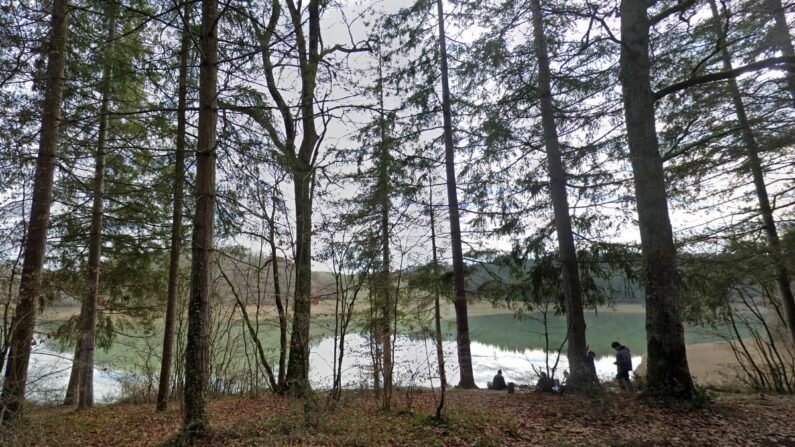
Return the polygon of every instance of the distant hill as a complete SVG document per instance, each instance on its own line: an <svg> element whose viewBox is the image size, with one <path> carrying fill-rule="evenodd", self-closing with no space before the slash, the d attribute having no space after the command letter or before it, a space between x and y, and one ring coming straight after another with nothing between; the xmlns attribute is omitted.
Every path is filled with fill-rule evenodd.
<svg viewBox="0 0 795 447"><path fill-rule="evenodd" d="M256 261L252 259L239 260L226 257L220 263L227 276L235 285L235 289L250 303L255 301L257 292L262 297L264 305L273 305L274 285L272 275L272 267L267 259L260 261L261 271L255 267ZM492 286L497 283L510 284L512 280L508 268L492 263L468 264L467 289L489 300L500 299L498 288ZM595 283L598 287L608 289L614 303L643 303L642 288L637 284L628 282L622 271L617 271L608 279L595 278ZM326 271L312 271L312 297L316 300L333 300L335 293L335 282L333 273ZM291 298L294 292L295 274L293 264L279 258L279 277L281 293ZM221 276L216 266L216 274L219 278L215 282L217 293L232 304L235 297L226 281ZM53 304L66 307L79 306L79 300L70 297L63 293L58 293L58 298ZM183 278L187 278L189 265L184 265ZM492 284L488 291L483 290L491 281ZM442 266L443 270L451 271L450 266ZM259 288L255 283L259 275ZM406 269L409 273L413 269Z"/></svg>
<svg viewBox="0 0 795 447"><path fill-rule="evenodd" d="M256 284L257 270L252 263L256 261L246 260L233 261L230 257L225 257L221 262L224 272L235 285L237 292L245 295L247 289L249 293L248 301L253 302L256 298L256 293L260 293L264 300L262 304L269 305L273 304L274 286L271 267L267 260L261 263L266 266L259 271L259 289ZM313 271L311 275L312 295L315 299L330 299L334 297L335 287L334 275L330 272L320 271ZM291 297L294 292L295 274L292 264L279 259L279 278L281 293L285 296ZM216 266L213 276L218 278L214 282L217 293L230 303L234 302L234 297L227 283ZM63 291L56 291L54 300L50 304L59 307L80 307L80 297L73 297ZM188 281L190 265L183 257L182 274L183 281ZM164 300L166 292L164 283L162 292Z"/></svg>
<svg viewBox="0 0 795 447"><path fill-rule="evenodd" d="M468 265L467 285L469 290L478 291L487 295L493 294L497 284L515 284L519 283L519 278L511 278L511 274L508 268L494 263L481 263ZM623 271L617 269L606 279L598 277L594 278L594 286L607 291L611 298L613 303L642 303L644 299L643 290L640 284L628 280ZM529 272L532 265L529 261L525 271ZM492 299L499 299L499 296L487 296ZM485 292L484 288L491 289Z"/></svg>

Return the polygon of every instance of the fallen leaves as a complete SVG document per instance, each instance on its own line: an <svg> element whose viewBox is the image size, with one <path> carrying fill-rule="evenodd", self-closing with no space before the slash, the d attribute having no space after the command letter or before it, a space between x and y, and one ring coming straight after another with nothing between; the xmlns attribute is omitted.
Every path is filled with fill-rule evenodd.
<svg viewBox="0 0 795 447"><path fill-rule="evenodd" d="M795 408L794 397L745 395L721 395L709 407L696 410L681 406L673 407L626 395L607 394L591 399L579 396L546 395L526 392L511 395L483 390L450 390L445 421L431 419L435 403L431 391L416 391L412 398L412 411L405 411L405 403L396 397L392 411L380 411L370 393L353 391L344 394L343 401L334 407L312 410L309 418L300 403L281 396L266 395L256 398L226 397L211 401L211 433L201 445L228 446L314 445L321 446L389 446L606 445L710 446L715 445L795 445L795 426L789 418ZM0 445L28 446L158 446L172 438L180 428L181 416L177 409L162 413L154 412L154 404L112 404L80 412L64 407L31 407L26 417L15 430L0 431Z"/></svg>

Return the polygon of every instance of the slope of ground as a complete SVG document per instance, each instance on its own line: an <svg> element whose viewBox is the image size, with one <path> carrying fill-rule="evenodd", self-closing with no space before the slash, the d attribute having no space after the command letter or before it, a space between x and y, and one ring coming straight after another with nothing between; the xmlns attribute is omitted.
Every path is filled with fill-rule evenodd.
<svg viewBox="0 0 795 447"><path fill-rule="evenodd" d="M394 411L378 411L370 393L349 392L335 409L322 409L305 412L299 402L268 395L257 398L224 398L211 401L212 433L201 445L226 446L320 445L325 446L391 446L590 445L624 445L705 446L724 445L795 446L795 424L790 423L795 401L792 397L749 395L720 395L710 404L700 409L666 406L633 396L609 394L596 399L522 392L512 395L482 390L470 391L453 390L449 395L447 417L445 423L437 423L429 417L433 410L433 394L429 391L400 392L395 393ZM61 407L32 407L14 431L0 432L0 446L155 446L170 442L180 425L180 414L177 408L163 414L154 412L151 404L115 404L99 406L83 412ZM409 397L413 411L406 411ZM321 394L319 408L326 400Z"/></svg>

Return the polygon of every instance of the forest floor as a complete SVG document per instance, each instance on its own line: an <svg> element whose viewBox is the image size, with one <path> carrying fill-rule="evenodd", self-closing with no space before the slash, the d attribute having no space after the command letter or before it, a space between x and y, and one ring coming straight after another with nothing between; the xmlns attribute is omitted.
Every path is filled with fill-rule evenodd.
<svg viewBox="0 0 795 447"><path fill-rule="evenodd" d="M795 446L795 424L791 421L795 408L795 398L753 394L720 394L700 408L654 402L635 395L607 393L595 399L571 395L547 395L520 391L513 395L485 390L453 390L449 393L445 422L432 420L434 404L433 394L427 390L410 393L400 390L395 392L392 411L380 411L369 392L346 392L334 409L326 408L324 395L320 395L318 409L306 412L300 402L277 396L266 395L256 398L225 397L211 401L211 434L198 444L204 446L264 446L287 445L348 446L489 446L493 445L562 446L570 445L607 446L689 446L693 445L716 446ZM153 404L132 404L119 403L98 406L82 412L62 407L30 406L16 429L0 431L0 446L146 446L173 445L181 420L177 407L165 413L155 413ZM411 411L407 410L409 395L411 400Z"/></svg>

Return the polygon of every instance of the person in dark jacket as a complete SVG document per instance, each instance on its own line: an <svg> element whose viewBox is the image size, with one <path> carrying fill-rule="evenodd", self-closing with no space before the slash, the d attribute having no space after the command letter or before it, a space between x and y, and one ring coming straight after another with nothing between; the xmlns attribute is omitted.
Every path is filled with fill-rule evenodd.
<svg viewBox="0 0 795 447"><path fill-rule="evenodd" d="M497 373L494 377L490 387L488 388L495 390L506 390L508 387L502 373L500 368Z"/></svg>
<svg viewBox="0 0 795 447"><path fill-rule="evenodd" d="M616 341L611 344L612 348L616 350L616 358L617 374L616 378L622 390L627 391L632 391L633 389L630 379L629 373L633 370L631 355L629 348L623 345L620 342Z"/></svg>
<svg viewBox="0 0 795 447"><path fill-rule="evenodd" d="M595 365L595 353L592 351L588 351L585 362L592 384L598 384L599 382Z"/></svg>
<svg viewBox="0 0 795 447"><path fill-rule="evenodd" d="M554 389L556 385L554 380L549 377L546 372L540 372L538 380L536 386L536 392L551 393L555 391Z"/></svg>

